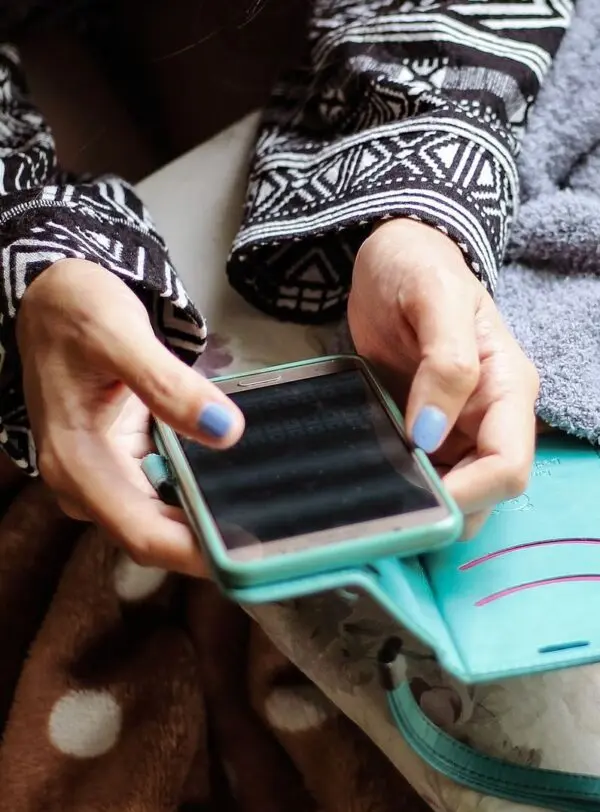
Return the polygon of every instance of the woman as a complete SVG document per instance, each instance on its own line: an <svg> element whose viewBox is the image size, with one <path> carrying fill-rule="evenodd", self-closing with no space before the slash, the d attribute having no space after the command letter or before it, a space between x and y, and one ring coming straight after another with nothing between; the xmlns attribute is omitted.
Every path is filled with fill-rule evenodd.
<svg viewBox="0 0 600 812"><path fill-rule="evenodd" d="M0 717L8 716L0 752L0 802L13 809L199 809L188 798L205 798L207 751L216 744L236 770L240 809L280 809L286 791L299 810L396 809L402 788L398 773L357 738L321 698L302 703L314 687L303 683L297 695L287 690L297 677L259 637L251 646L256 668L270 662L279 679L261 705L276 740L261 752L247 733L256 720L239 703L239 675L247 670L243 621L229 605L216 614L201 581L178 582L172 594L160 568L201 575L205 569L180 514L157 500L140 473L139 458L149 449L148 416L153 411L181 431L219 448L236 442L244 419L214 387L187 368L205 343L205 324L180 285L162 241L133 191L117 179L77 182L56 170L53 139L39 114L30 105L14 47L1 48L0 139L0 235L3 255L1 440L10 457L29 474L38 466L68 514L100 523L129 555L118 556L99 535L89 534L71 557L64 529L34 547L30 539L52 513L45 502L23 503L21 522L29 526L27 549L3 527L3 547L25 556L23 572L52 570L50 579L21 579L0 567L0 618L3 622ZM246 298L276 317L315 322L348 314L357 348L376 362L401 398L409 388L406 414L413 439L449 470L446 482L468 515L471 532L495 502L522 489L532 458L537 376L503 325L490 298L518 193L514 166L515 132L533 100L568 21L565 3L513 19L514 4L320 0L312 9L310 61L277 89L257 142L245 215L229 264L230 281ZM306 768L296 782L282 760L279 745ZM130 558L150 566L132 585ZM52 576L59 585L49 610L37 593L52 590ZM41 605L22 619L23 593ZM260 791L270 781L276 803L268 805ZM183 630L181 604L190 593L187 622ZM198 732L212 711L211 729L204 737ZM259 800L253 807L243 799L252 791ZM5 642L17 638L14 658ZM59 546L59 561L45 564Z"/></svg>
<svg viewBox="0 0 600 812"><path fill-rule="evenodd" d="M527 479L534 445L537 376L496 313L491 296L518 192L514 162L517 140L512 128L523 121L564 31L565 15L557 13L540 28L534 18L514 25L510 4L448 4L320 0L312 11L310 61L275 92L256 148L245 218L229 263L231 283L249 300L277 317L312 322L341 317L347 304L355 346L394 380L411 381L405 416L413 440L445 467L447 485L467 515L471 533L495 503L521 491ZM179 514L156 500L143 481L137 460L148 450L148 410L180 431L216 448L232 445L243 431L243 416L216 388L186 367L202 349L207 335L204 322L178 280L166 248L133 190L115 178L80 183L63 177L56 166L53 138L42 118L30 104L16 51L8 44L2 47L2 168L3 344L2 439L4 451L29 473L39 469L69 515L99 523L140 562L198 575L205 571L192 538Z"/></svg>

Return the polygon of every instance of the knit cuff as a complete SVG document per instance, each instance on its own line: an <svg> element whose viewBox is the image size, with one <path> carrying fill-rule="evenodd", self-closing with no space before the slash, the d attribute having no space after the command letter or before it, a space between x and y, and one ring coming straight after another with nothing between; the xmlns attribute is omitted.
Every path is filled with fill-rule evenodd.
<svg viewBox="0 0 600 812"><path fill-rule="evenodd" d="M206 327L203 319L190 300L171 263L164 243L156 232L142 203L130 187L115 179L106 179L88 184L52 186L5 196L5 205L0 218L0 245L4 294L0 298L0 445L18 465L29 473L36 472L36 455L25 406L19 355L15 337L14 323L22 299L29 285L50 266L64 259L88 260L115 274L137 294L147 309L157 335L185 362L193 363L206 344Z"/></svg>
<svg viewBox="0 0 600 812"><path fill-rule="evenodd" d="M493 293L519 189L510 137L471 110L458 114L435 115L391 123L326 145L300 166L296 160L288 166L284 154L264 154L252 168L250 190L242 227L236 238L228 266L230 282L245 298L273 315L290 320L319 322L342 315L348 293L356 251L376 222L395 217L412 217L440 229L458 243L472 269L488 290Z"/></svg>

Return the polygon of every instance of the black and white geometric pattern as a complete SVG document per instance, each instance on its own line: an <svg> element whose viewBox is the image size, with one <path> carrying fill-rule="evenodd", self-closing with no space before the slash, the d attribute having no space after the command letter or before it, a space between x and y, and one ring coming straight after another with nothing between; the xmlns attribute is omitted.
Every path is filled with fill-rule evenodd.
<svg viewBox="0 0 600 812"><path fill-rule="evenodd" d="M275 92L258 140L245 216L227 268L232 284L249 300L278 317L304 321L321 321L343 315L355 254L374 222L390 216L412 216L444 230L455 239L486 286L493 289L518 193L514 159L523 122L571 17L572 0L315 0L310 30L311 54L308 64L288 77ZM0 45L0 255L2 263L2 292L0 296L0 444L24 470L35 472L35 452L24 406L19 359L14 337L14 319L26 287L54 261L72 256L95 261L114 272L136 291L149 310L157 333L186 361L192 361L206 344L206 327L178 279L163 242L134 191L116 178L83 181L65 177L57 166L53 137L43 119L29 101L16 50Z"/></svg>
<svg viewBox="0 0 600 812"><path fill-rule="evenodd" d="M227 268L231 282L250 302L283 319L318 322L343 315L356 250L375 221L395 216L413 217L443 230L458 242L475 273L492 292L518 197L518 181L515 163L519 132L571 17L573 2L565 0L316 0L310 30L312 48L308 64L281 83L264 118L250 174L250 189L242 225Z"/></svg>
<svg viewBox="0 0 600 812"><path fill-rule="evenodd" d="M206 327L202 318L190 301L172 265L164 242L155 230L148 212L131 188L119 179L108 177L93 181L75 182L57 169L53 139L43 119L28 101L16 51L5 45L0 51L0 256L2 271L2 291L0 298L0 444L19 466L31 473L35 472L36 458L23 398L20 363L14 336L14 322L20 301L30 283L55 261L68 258L78 258L92 261L115 273L141 297L150 312L156 332L184 361L193 362L206 344Z"/></svg>

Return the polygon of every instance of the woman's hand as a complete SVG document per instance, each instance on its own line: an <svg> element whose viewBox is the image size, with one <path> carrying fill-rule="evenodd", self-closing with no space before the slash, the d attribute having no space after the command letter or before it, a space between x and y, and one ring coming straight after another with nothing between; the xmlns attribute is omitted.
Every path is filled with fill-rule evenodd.
<svg viewBox="0 0 600 812"><path fill-rule="evenodd" d="M536 425L534 407L538 391L538 374L504 324L490 296L468 268L461 253L452 240L440 232L417 221L397 219L380 226L363 244L356 260L348 310L349 326L358 352L376 364L393 393L406 404L406 425L413 442L431 455L434 462L445 475L445 483L467 517L466 536L475 533L495 503L520 494L526 487L534 454Z"/></svg>
<svg viewBox="0 0 600 812"><path fill-rule="evenodd" d="M25 293L17 320L17 336L22 363L26 403L37 448L40 474L57 495L62 508L74 518L90 520L103 527L138 563L198 575L205 573L199 550L180 510L161 503L140 469L140 459L153 448L149 435L150 412L171 425L177 431L215 448L225 448L236 442L243 432L243 417L237 408L213 385L173 356L156 338L144 307L130 289L113 274L89 262L69 260L57 263L42 274Z"/></svg>

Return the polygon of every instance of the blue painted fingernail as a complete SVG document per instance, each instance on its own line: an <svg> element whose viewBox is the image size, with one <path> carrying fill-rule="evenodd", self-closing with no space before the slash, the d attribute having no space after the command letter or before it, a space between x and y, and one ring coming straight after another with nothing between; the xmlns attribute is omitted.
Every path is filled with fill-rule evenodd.
<svg viewBox="0 0 600 812"><path fill-rule="evenodd" d="M217 439L221 439L227 436L233 427L234 423L234 416L228 408L216 403L212 403L205 406L200 414L198 421L198 427L208 435Z"/></svg>
<svg viewBox="0 0 600 812"><path fill-rule="evenodd" d="M432 406L427 406L422 408L418 415L413 428L412 436L414 444L427 453L432 453L437 450L440 445L447 426L447 417L439 408Z"/></svg>

